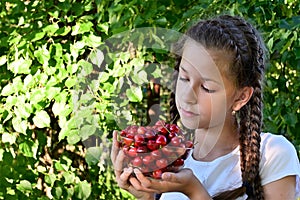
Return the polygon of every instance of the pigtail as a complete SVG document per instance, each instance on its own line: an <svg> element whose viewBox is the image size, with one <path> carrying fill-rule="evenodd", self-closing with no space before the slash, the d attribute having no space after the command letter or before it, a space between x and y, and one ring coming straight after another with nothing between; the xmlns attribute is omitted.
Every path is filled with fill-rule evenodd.
<svg viewBox="0 0 300 200"><path fill-rule="evenodd" d="M248 81L240 81L238 85L245 86L252 86L254 91L250 100L240 111L240 116L241 120L239 125L240 127L240 145L241 167L243 184L247 189L248 198L264 199L263 189L261 185L261 179L259 173L259 165L261 157L260 150L260 144L261 140L260 136L262 125L262 84L264 69L263 47L262 42L254 28L250 24L239 18L235 18L228 16L224 17L230 19L244 34L247 45L242 45L248 47L247 51L242 50L238 53L246 55L240 55L241 61L236 61L241 63L243 67L246 67L245 73L251 72L248 76ZM236 49L242 49L241 45ZM241 78L246 78L242 76Z"/></svg>
<svg viewBox="0 0 300 200"><path fill-rule="evenodd" d="M248 159L253 159L252 163L249 167L249 174L254 177L250 177L253 179L253 191L256 199L263 199L263 189L261 185L261 180L259 174L260 149L260 142L261 140L260 135L262 127L262 117L263 119L262 112L263 107L262 98L262 88L264 73L264 59L263 46L261 40L258 36L256 31L248 24L251 30L252 34L249 35L249 41L254 41L249 46L253 48L252 52L258 52L253 55L254 59L254 66L255 66L253 75L254 75L252 88L253 86L254 90L252 97L249 102L250 110L250 137L251 145Z"/></svg>

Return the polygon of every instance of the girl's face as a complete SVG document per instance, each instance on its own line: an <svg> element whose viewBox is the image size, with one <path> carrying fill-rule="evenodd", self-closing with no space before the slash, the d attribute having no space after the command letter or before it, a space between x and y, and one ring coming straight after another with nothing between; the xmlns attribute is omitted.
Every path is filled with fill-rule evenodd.
<svg viewBox="0 0 300 200"><path fill-rule="evenodd" d="M228 79L225 75L221 73L230 64L230 55L224 55L224 52L211 50L207 50L202 46L194 42L187 42L184 49L180 65L178 78L176 88L176 103L182 123L188 128L193 129L199 129L203 128L205 129L217 126L223 125L227 117L231 117L231 109L235 94L235 88L233 82Z"/></svg>

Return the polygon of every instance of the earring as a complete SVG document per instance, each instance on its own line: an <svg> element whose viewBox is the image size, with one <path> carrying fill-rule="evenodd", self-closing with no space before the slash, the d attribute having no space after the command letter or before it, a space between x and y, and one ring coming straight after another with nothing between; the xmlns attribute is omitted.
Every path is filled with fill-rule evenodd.
<svg viewBox="0 0 300 200"><path fill-rule="evenodd" d="M234 109L231 114L233 115L231 116L235 116L236 115L236 111Z"/></svg>

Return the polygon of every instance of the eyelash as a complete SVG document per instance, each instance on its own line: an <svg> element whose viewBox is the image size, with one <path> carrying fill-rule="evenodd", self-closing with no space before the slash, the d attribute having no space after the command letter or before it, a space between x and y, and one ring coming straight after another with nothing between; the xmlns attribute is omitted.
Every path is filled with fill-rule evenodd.
<svg viewBox="0 0 300 200"><path fill-rule="evenodd" d="M216 91L214 90L210 90L205 87L203 86L205 85L201 85L201 87L204 91L208 93L212 93ZM189 79L181 77L179 77L179 80L184 82L188 82L189 80Z"/></svg>

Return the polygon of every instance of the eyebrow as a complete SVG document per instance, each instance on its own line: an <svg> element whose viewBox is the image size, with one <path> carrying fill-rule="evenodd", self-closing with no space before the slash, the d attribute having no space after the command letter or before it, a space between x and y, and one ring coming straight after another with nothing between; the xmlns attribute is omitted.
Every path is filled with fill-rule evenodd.
<svg viewBox="0 0 300 200"><path fill-rule="evenodd" d="M220 85L221 85L219 82L213 79L207 78L201 76L201 78L205 81L209 81L214 82ZM179 66L180 70L181 68L185 73L189 73L188 72L183 66Z"/></svg>

